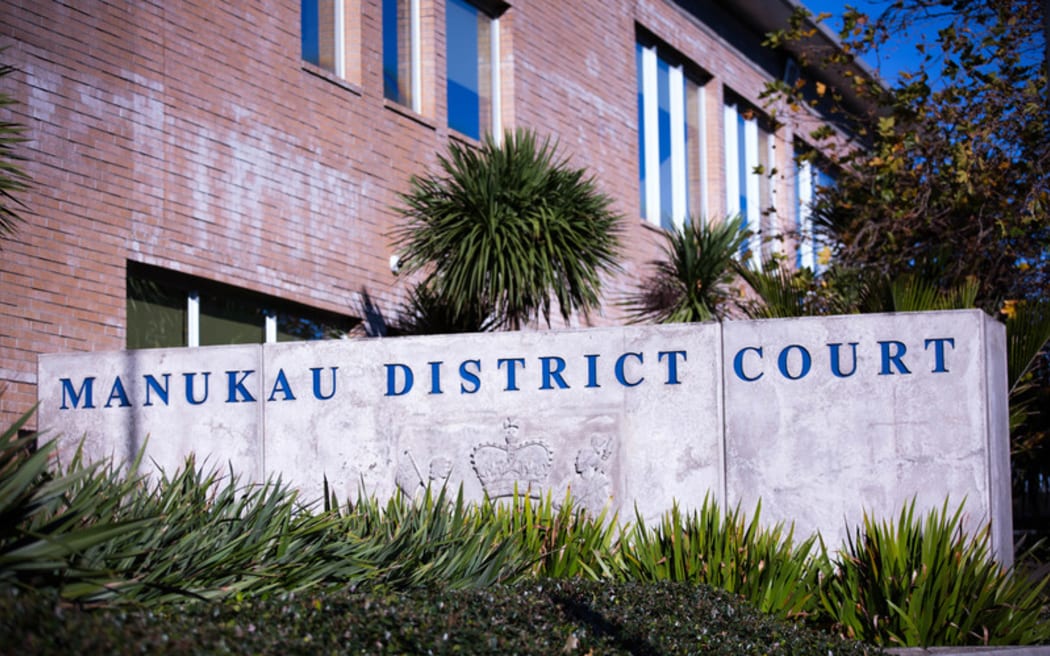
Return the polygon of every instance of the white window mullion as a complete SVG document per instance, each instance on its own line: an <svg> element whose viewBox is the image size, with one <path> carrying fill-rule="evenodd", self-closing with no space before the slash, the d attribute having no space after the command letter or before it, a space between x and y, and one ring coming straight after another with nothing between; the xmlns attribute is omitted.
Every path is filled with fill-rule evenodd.
<svg viewBox="0 0 1050 656"><path fill-rule="evenodd" d="M411 0L410 9L411 70L410 74L411 92L411 101L413 112L422 113L422 77L421 73L422 61L420 0Z"/></svg>
<svg viewBox="0 0 1050 656"><path fill-rule="evenodd" d="M816 264L814 260L812 226L813 178L812 164L808 161L801 161L798 168L799 212L798 228L799 232L799 262L801 266L816 269Z"/></svg>
<svg viewBox="0 0 1050 656"><path fill-rule="evenodd" d="M187 294L187 347L196 347L200 346L200 301L198 292L192 291Z"/></svg>
<svg viewBox="0 0 1050 656"><path fill-rule="evenodd" d="M665 208L670 214L673 225L681 226L687 211L685 132L685 94L683 70L681 66L671 66L669 70L670 136L671 154L671 178L672 188L671 192L672 208Z"/></svg>
<svg viewBox="0 0 1050 656"><path fill-rule="evenodd" d="M335 75L341 79L346 77L345 62L346 64L345 21L344 0L335 0L334 7L334 60Z"/></svg>
<svg viewBox="0 0 1050 656"><path fill-rule="evenodd" d="M643 47L642 53L643 109L643 130L645 151L644 155L646 176L645 182L646 200L646 219L657 225L661 224L660 190L659 120L658 89L658 62L655 47Z"/></svg>
<svg viewBox="0 0 1050 656"><path fill-rule="evenodd" d="M275 312L271 311L267 311L264 315L265 319L265 343L277 343L277 316Z"/></svg>
<svg viewBox="0 0 1050 656"><path fill-rule="evenodd" d="M501 143L502 137L501 101L500 50L500 22L498 18L492 18L490 29L491 35L490 39L491 101L491 130L497 141Z"/></svg>

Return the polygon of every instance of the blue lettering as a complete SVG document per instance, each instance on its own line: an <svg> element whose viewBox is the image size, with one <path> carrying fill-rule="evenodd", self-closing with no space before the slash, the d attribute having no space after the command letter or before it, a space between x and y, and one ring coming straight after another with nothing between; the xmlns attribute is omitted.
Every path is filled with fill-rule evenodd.
<svg viewBox="0 0 1050 656"><path fill-rule="evenodd" d="M412 389L414 378L412 370L406 365L398 363L384 365L387 372L387 387L385 396L398 396L406 394ZM401 371L403 375L403 384L398 390L397 381L397 371Z"/></svg>
<svg viewBox="0 0 1050 656"><path fill-rule="evenodd" d="M764 373L760 371L754 376L748 376L744 371L743 362L744 354L750 351L755 352L760 360L763 358L763 351L761 347L744 347L738 351L734 357L733 365L735 375L740 379L747 382L753 382L758 380L763 377Z"/></svg>
<svg viewBox="0 0 1050 656"><path fill-rule="evenodd" d="M225 403L248 402L255 402L254 398L244 386L244 382L250 374L254 373L254 370L244 370L242 371L234 370L232 371L226 371L228 378L228 397ZM238 379L238 373L242 375ZM240 400L237 399L240 394Z"/></svg>
<svg viewBox="0 0 1050 656"><path fill-rule="evenodd" d="M275 396L279 391L284 396L283 400L295 400L296 398L291 389L283 369L279 369L278 373L273 386L271 393L266 401L271 402L275 400Z"/></svg>
<svg viewBox="0 0 1050 656"><path fill-rule="evenodd" d="M587 383L585 387L590 388L596 388L600 387L597 381L597 360L600 356L597 354L588 354L584 356L587 359L588 371Z"/></svg>
<svg viewBox="0 0 1050 656"><path fill-rule="evenodd" d="M440 367L443 361L433 361L429 363L431 371L431 387L430 394L438 395L442 393L440 382Z"/></svg>
<svg viewBox="0 0 1050 656"><path fill-rule="evenodd" d="M879 375L892 375L891 365L895 366L900 374L909 374L911 373L904 364L902 359L906 352L906 346L900 341L878 341L881 348L881 367Z"/></svg>
<svg viewBox="0 0 1050 656"><path fill-rule="evenodd" d="M320 367L310 369L312 373L312 385L314 397L318 400L326 400L330 399L335 395L337 387L336 372L338 368L333 366L329 368L331 372L331 390L327 395L322 392L321 385L321 371L324 369Z"/></svg>
<svg viewBox="0 0 1050 656"><path fill-rule="evenodd" d="M196 400L193 391L194 385L195 373L183 373L185 381L185 393L187 401L193 405L198 405L202 404L207 400L209 393L209 380L210 372L203 372L204 386L204 391L203 398Z"/></svg>
<svg viewBox="0 0 1050 656"><path fill-rule="evenodd" d="M924 347L927 351L931 343L935 345L935 366L930 373L947 373L948 371L945 365L944 350L944 344L947 343L954 349L955 347L953 338L933 338L925 340Z"/></svg>
<svg viewBox="0 0 1050 656"><path fill-rule="evenodd" d="M519 391L516 379L517 366L520 365L524 370L525 364L525 358L504 358L497 361L497 368L501 369L505 363L507 366L507 383L504 391Z"/></svg>
<svg viewBox="0 0 1050 656"><path fill-rule="evenodd" d="M466 360L460 364L459 371L460 376L463 382L460 387L461 394L472 394L477 392L480 387L480 380L477 374L480 373L481 365L480 360ZM473 364L476 369L472 372L467 369L468 364Z"/></svg>
<svg viewBox="0 0 1050 656"><path fill-rule="evenodd" d="M556 356L540 356L542 367L542 383L540 389L553 389L551 382L555 382L559 389L568 389L569 385L564 380L561 374L565 367L565 362L563 358Z"/></svg>
<svg viewBox="0 0 1050 656"><path fill-rule="evenodd" d="M786 378L792 380L797 380L802 378L807 375L811 367L811 357L808 351L803 347L797 344L793 344L783 348L778 357L778 368L781 374ZM790 353L793 349L797 349L801 357L801 366L798 375L792 375L789 370L788 363Z"/></svg>
<svg viewBox="0 0 1050 656"><path fill-rule="evenodd" d="M632 381L628 381L625 376L625 365L627 357L633 357L637 359L640 364L644 362L642 353L633 352L629 352L623 354L617 358L615 365L615 375L618 382L625 387L633 387L638 385L644 381L644 377L640 377L636 380Z"/></svg>
<svg viewBox="0 0 1050 656"><path fill-rule="evenodd" d="M130 403L127 396L126 392L120 377L116 376L105 406L107 408L111 407L114 400L119 400L119 407L130 407Z"/></svg>
<svg viewBox="0 0 1050 656"><path fill-rule="evenodd" d="M147 374L144 376L146 385L146 393L144 406L148 407L153 405L151 397L151 391L156 393L163 405L167 406L169 403L169 392L170 374L162 374L164 381L163 388L154 376Z"/></svg>
<svg viewBox="0 0 1050 656"><path fill-rule="evenodd" d="M849 372L842 372L840 361L840 351L841 343L828 343L831 361L830 363L832 372L836 377L843 378L852 376L856 372L857 362L857 341L849 343L852 353L852 367Z"/></svg>
<svg viewBox="0 0 1050 656"><path fill-rule="evenodd" d="M82 397L84 400L84 408L89 409L94 408L93 401L93 383L96 377L87 377L82 382L79 391L74 390L71 380L67 378L59 379L62 386L62 402L60 409L69 409L68 401L71 400L73 409L77 408Z"/></svg>
<svg viewBox="0 0 1050 656"><path fill-rule="evenodd" d="M681 383L678 377L677 360L680 355L683 361L687 361L687 355L686 351L677 350L679 351L664 351L658 352L658 362L662 361L666 355L668 362L668 376L666 384L671 385L677 385Z"/></svg>

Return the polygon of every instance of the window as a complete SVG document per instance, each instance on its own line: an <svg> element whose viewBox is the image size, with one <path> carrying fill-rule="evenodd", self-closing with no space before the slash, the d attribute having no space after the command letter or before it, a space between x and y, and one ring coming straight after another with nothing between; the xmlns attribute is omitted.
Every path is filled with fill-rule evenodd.
<svg viewBox="0 0 1050 656"><path fill-rule="evenodd" d="M221 284L192 277L137 263L129 263L127 277L127 320L126 343L128 349L167 347L262 343L339 338L346 335L357 322L351 318Z"/></svg>
<svg viewBox="0 0 1050 656"><path fill-rule="evenodd" d="M421 88L420 13L419 0L383 0L382 30L383 38L383 64L384 94L385 98L411 108L418 113L421 109Z"/></svg>
<svg viewBox="0 0 1050 656"><path fill-rule="evenodd" d="M301 0L301 22L302 56L304 60L333 73L339 77L346 77L345 64L346 59L345 46L345 20L343 0Z"/></svg>
<svg viewBox="0 0 1050 656"><path fill-rule="evenodd" d="M449 0L446 4L446 58L448 126L473 139L480 139L483 132L500 133L499 79L499 21L487 12L464 0Z"/></svg>
<svg viewBox="0 0 1050 656"><path fill-rule="evenodd" d="M830 247L819 238L814 229L813 205L820 190L834 185L834 178L820 162L807 149L796 146L794 158L795 164L795 189L796 203L795 226L798 236L795 265L799 268L807 267L818 273L827 266L830 258Z"/></svg>
<svg viewBox="0 0 1050 656"><path fill-rule="evenodd" d="M773 149L773 136L757 112L740 101L727 95L724 111L725 151L727 210L730 215L740 215L744 221L744 229L751 231L752 236L742 247L744 253L749 252L752 266L760 266L762 262L761 239L764 219L773 207L772 175Z"/></svg>
<svg viewBox="0 0 1050 656"><path fill-rule="evenodd" d="M687 75L682 65L673 63L659 52L658 47L636 43L636 56L638 88L639 157L641 212L644 219L668 229L683 225L687 217L701 217L704 213L704 140L704 89L691 76Z"/></svg>

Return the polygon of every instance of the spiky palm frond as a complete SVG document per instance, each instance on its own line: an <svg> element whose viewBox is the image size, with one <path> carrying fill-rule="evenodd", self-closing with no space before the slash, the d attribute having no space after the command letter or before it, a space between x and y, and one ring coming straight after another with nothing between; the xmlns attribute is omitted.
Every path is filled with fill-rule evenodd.
<svg viewBox="0 0 1050 656"><path fill-rule="evenodd" d="M756 301L742 304L742 308L747 316L754 319L798 317L815 314L812 304L815 282L812 270L808 269L793 270L774 265L759 271L747 269L742 270L742 275L757 297Z"/></svg>
<svg viewBox="0 0 1050 656"><path fill-rule="evenodd" d="M747 237L741 217L734 217L721 222L691 221L676 229L665 233L664 258L649 263L653 270L639 289L626 297L622 303L632 322L653 322L664 323L708 321L721 318L728 300L732 294L729 284L742 267L739 261L740 250Z"/></svg>
<svg viewBox="0 0 1050 656"><path fill-rule="evenodd" d="M411 178L411 191L400 196L403 206L396 209L408 220L392 236L400 243L404 271L430 270L426 286L448 303L452 316L480 316L490 309L497 327L513 329L542 318L548 325L555 300L564 321L576 312L585 313L599 306L602 276L618 271L620 215L611 209L612 200L598 190L594 179L556 155L556 146L548 139L540 143L530 130L507 133L501 143L489 136L478 148L451 141L448 156L439 157L442 174Z"/></svg>
<svg viewBox="0 0 1050 656"><path fill-rule="evenodd" d="M14 194L27 190L29 178L20 164L25 159L16 152L15 148L26 140L23 135L25 128L21 123L0 119L0 236L9 235L14 232L15 228L21 217L14 207L24 205ZM16 105L17 101L6 92L0 92L0 110ZM0 65L0 81L15 71L14 67L7 65Z"/></svg>
<svg viewBox="0 0 1050 656"><path fill-rule="evenodd" d="M429 335L492 331L494 322L491 308L476 304L468 305L460 313L456 313L451 302L443 297L425 282L411 289L405 302L400 309L399 317L394 326L395 330L401 335Z"/></svg>

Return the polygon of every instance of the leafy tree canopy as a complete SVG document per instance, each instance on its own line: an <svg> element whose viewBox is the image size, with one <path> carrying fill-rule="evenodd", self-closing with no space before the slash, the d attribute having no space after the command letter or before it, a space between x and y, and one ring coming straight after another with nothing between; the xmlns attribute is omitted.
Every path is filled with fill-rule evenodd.
<svg viewBox="0 0 1050 656"><path fill-rule="evenodd" d="M980 285L978 304L992 311L1005 299L1044 297L1050 285L1050 97L1047 93L1047 22L1043 0L897 0L876 17L848 7L838 34L841 47L816 46L806 10L798 10L789 29L770 35L769 44L797 52L803 70L832 70L844 83L837 88L804 74L793 86L778 81L767 92L773 107L798 110L807 105L831 109L848 128L843 132L824 128L807 136L829 158L836 172L836 185L821 191L815 209L818 225L835 249L836 260L894 277L914 274L950 290L976 275ZM912 68L903 71L895 83L879 82L858 62L860 57L894 44L894 39L904 32L923 35ZM845 101L860 97L860 104Z"/></svg>

